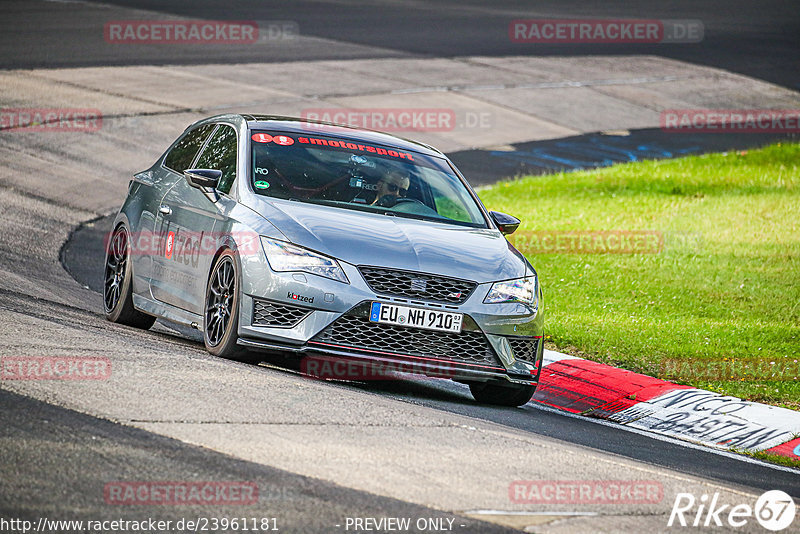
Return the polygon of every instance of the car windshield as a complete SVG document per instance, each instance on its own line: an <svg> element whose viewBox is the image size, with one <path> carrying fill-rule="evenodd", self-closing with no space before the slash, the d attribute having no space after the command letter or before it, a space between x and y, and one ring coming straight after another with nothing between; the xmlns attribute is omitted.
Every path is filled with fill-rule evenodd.
<svg viewBox="0 0 800 534"><path fill-rule="evenodd" d="M252 132L252 155L251 184L257 194L278 198L419 219L424 219L470 227L485 228L486 222L478 205L464 185L444 159L432 157L414 152L405 152L396 148L325 136L299 135L265 131Z"/></svg>

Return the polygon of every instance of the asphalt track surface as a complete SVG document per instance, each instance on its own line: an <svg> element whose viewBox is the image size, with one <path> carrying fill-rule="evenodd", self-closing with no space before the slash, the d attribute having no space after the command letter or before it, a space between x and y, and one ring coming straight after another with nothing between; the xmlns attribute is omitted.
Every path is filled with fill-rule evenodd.
<svg viewBox="0 0 800 534"><path fill-rule="evenodd" d="M513 152L484 149L473 149L448 153L449 157L474 187L493 183L509 177L547 174L593 168L648 159L662 159L724 151L749 149L780 141L797 139L797 134L754 134L730 133L726 134L692 133L677 135L658 129L627 130L624 135L610 135L599 132L564 138L513 144Z"/></svg>
<svg viewBox="0 0 800 534"><path fill-rule="evenodd" d="M247 518L270 519L283 532L319 532L336 529L344 517L380 516L451 519L460 532L514 532L500 526L452 515L419 506L340 487L334 484L235 459L197 447L0 390L0 439L3 443L3 453L0 457L0 472L15 474L0 479L0 515L36 522L42 517L61 520L118 520L141 521L146 518L138 506L108 505L103 482L115 480L244 481L258 485L258 505L245 508ZM196 505L164 507L149 516L162 521L172 521L174 526L183 518L242 517L242 505Z"/></svg>
<svg viewBox="0 0 800 534"><path fill-rule="evenodd" d="M619 425L603 423L591 419L571 416L531 403L520 409L504 409L476 404L465 387L445 380L429 381L409 381L366 382L354 383L330 382L333 387L353 388L386 396L401 401L415 403L454 413L492 422L527 432L558 439L657 465L710 478L765 490L779 487L794 496L800 497L800 477L797 472L777 471L760 463L742 463L741 458L714 454L702 448L687 448L684 443L676 443L621 429ZM102 292L102 269L104 238L110 233L113 215L80 227L71 237L62 250L62 261L67 271L80 283L98 292ZM261 364L288 373L298 373L297 363L280 358L268 358ZM202 348L202 339L196 331L181 329L182 334Z"/></svg>
<svg viewBox="0 0 800 534"><path fill-rule="evenodd" d="M126 51L124 45L109 51L100 38L84 31L88 24L86 13L75 13L67 3L47 7L56 17L33 17L20 26L13 17L0 22L4 52L0 58L0 68L24 68L105 65L210 63L219 61L248 62L404 56L441 57L479 55L495 56L524 54L545 56L654 54L740 73L795 89L800 88L797 53L800 49L800 12L794 2L778 0L759 1L733 0L651 2L618 0L589 3L576 0L514 1L486 2L478 0L407 1L375 2L361 1L310 1L262 2L257 0L229 2L200 1L112 0L97 3L131 8L195 19L289 21L297 23L301 35L350 43L354 48L327 47L279 50L267 55L263 51L222 49L194 51L154 46L146 50ZM705 29L703 42L695 44L665 44L549 45L512 43L508 37L508 23L514 19L577 18L700 20ZM101 11L90 16L104 17Z"/></svg>
<svg viewBox="0 0 800 534"><path fill-rule="evenodd" d="M793 88L800 87L797 54L800 35L797 8L790 3L682 2L659 5L608 3L589 8L562 2L537 3L534 10L524 3L436 2L400 2L375 5L359 2L232 3L223 5L212 2L111 2L104 3L193 18L276 20L298 21L301 34L350 43L352 47L282 49L281 57L245 56L227 49L190 53L174 48L152 47L146 51L111 53L80 30L87 12L69 10L69 4L55 3L26 22L9 16L0 19L0 68L18 68L148 64L187 64L214 61L291 61L332 58L530 54L554 55L587 54L587 46L522 48L507 41L507 24L513 18L586 17L700 19L707 29L704 47L694 45L602 47L602 54L652 53L731 70ZM0 390L0 438L5 452L0 458L0 514L13 517L39 517L45 513L96 519L121 516L142 519L142 511L109 507L98 498L104 482L110 479L213 480L255 479L266 496L258 513L267 514L278 508L289 532L318 532L346 516L452 517L437 511L230 457L202 448ZM621 429L616 426L562 414L530 404L520 409L504 409L475 405L465 388L448 382L409 381L384 383L328 383L333 398L340 391L356 391L400 403L419 405L563 442L717 481L748 492L779 488L800 499L800 479L795 472ZM69 274L92 291L72 292L69 306L3 290L2 310L47 324L81 328L114 342L133 335L108 324L108 333L97 309L103 239L110 219L102 218L73 232L59 256ZM162 346L191 354L203 352L194 332L157 326L153 333L136 333L136 342L148 347ZM61 283L66 272L25 251L0 257L5 267L29 273L42 285ZM296 365L279 359L253 366L229 365L244 372L296 375ZM210 508L158 511L161 519L229 512ZM465 532L504 532L504 528L457 517ZM30 221L45 228L58 217ZM753 146L749 140L741 140L739 147Z"/></svg>

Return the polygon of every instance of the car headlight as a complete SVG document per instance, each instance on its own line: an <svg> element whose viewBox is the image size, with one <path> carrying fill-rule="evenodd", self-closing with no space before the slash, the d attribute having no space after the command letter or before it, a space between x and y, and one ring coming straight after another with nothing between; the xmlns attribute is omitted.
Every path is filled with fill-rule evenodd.
<svg viewBox="0 0 800 534"><path fill-rule="evenodd" d="M295 271L313 274L348 284L350 283L339 263L334 259L292 244L267 238L262 236L261 241L269 264L272 270L279 272L288 272Z"/></svg>
<svg viewBox="0 0 800 534"><path fill-rule="evenodd" d="M494 283L484 301L484 303L495 303L518 302L535 307L537 303L538 299L536 291L536 275L528 277Z"/></svg>

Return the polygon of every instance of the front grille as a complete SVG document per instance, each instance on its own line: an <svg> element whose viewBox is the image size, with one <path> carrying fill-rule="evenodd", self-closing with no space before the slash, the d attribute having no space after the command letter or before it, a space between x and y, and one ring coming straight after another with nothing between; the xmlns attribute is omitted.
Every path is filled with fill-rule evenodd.
<svg viewBox="0 0 800 534"><path fill-rule="evenodd" d="M390 352L394 354L435 358L500 367L499 361L484 334L478 330L463 330L458 334L424 330L369 322L366 315L351 312L335 321L312 339L310 343L317 342L343 346L367 351ZM465 324L469 316L464 316Z"/></svg>
<svg viewBox="0 0 800 534"><path fill-rule="evenodd" d="M369 286L373 291L379 294L457 304L463 303L475 288L478 283L470 281L428 274L366 266L360 266L359 270Z"/></svg>
<svg viewBox="0 0 800 534"><path fill-rule="evenodd" d="M518 359L532 362L536 362L537 355L538 339L534 338L512 337L507 337L508 340L515 358Z"/></svg>
<svg viewBox="0 0 800 534"><path fill-rule="evenodd" d="M253 326L261 326L285 328L291 328L295 326L303 319L310 314L312 310L296 306L257 299L254 299L253 312L253 318L252 322Z"/></svg>

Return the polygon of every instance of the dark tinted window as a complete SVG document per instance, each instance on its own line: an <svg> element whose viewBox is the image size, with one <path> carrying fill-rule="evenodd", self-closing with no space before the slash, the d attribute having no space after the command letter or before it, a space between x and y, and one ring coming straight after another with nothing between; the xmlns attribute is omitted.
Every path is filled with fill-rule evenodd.
<svg viewBox="0 0 800 534"><path fill-rule="evenodd" d="M237 151L237 136L236 132L232 127L225 125L221 125L208 142L201 155L196 166L198 168L222 170L222 175L217 189L225 193L229 192L236 175Z"/></svg>
<svg viewBox="0 0 800 534"><path fill-rule="evenodd" d="M388 146L382 146L330 136L296 136L278 132L253 132L251 139L252 154L251 183L256 194L301 202L322 204L339 208L435 221L450 224L480 228L487 228L479 205L445 160Z"/></svg>
<svg viewBox="0 0 800 534"><path fill-rule="evenodd" d="M195 129L186 134L170 151L166 157L164 163L165 166L179 173L189 168L195 156L205 140L216 125L210 124Z"/></svg>

